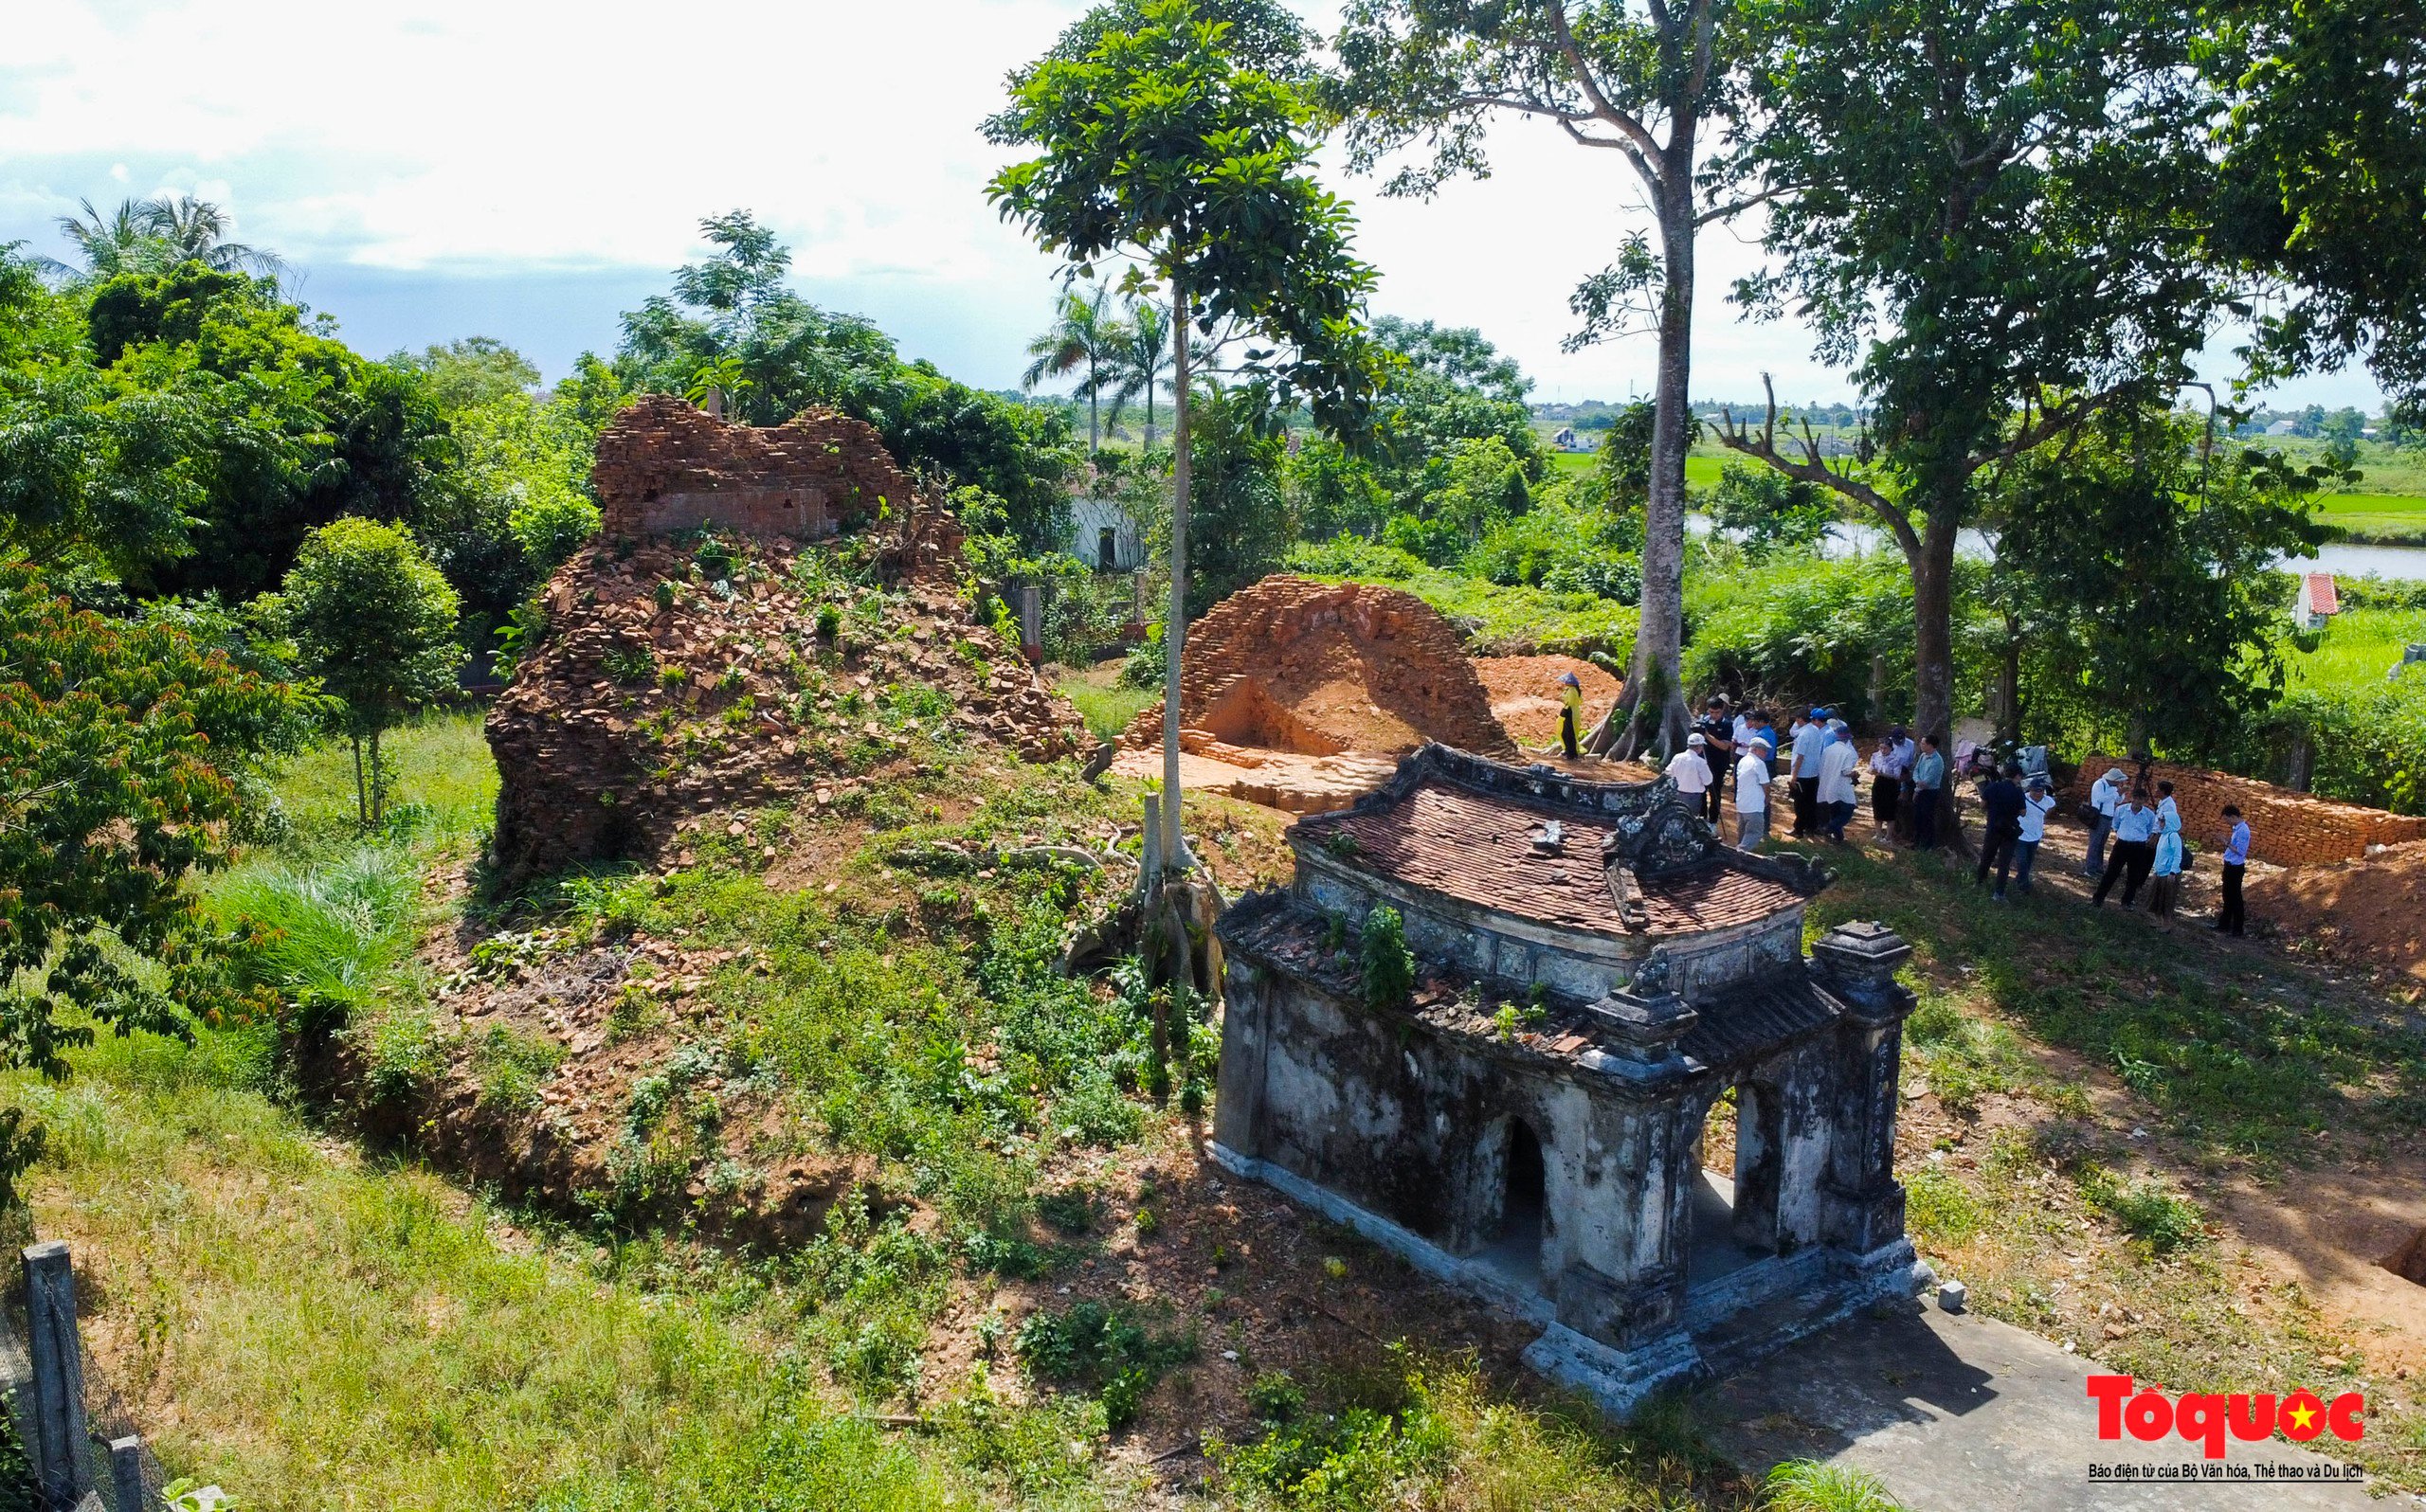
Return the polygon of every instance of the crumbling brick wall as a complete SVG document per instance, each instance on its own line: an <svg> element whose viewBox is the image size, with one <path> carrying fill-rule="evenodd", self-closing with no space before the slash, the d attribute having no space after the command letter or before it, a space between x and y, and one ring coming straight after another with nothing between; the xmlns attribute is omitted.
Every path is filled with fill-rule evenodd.
<svg viewBox="0 0 2426 1512"><path fill-rule="evenodd" d="M1315 741L1290 740L1291 748L1315 744L1328 752L1407 750L1425 738L1485 755L1514 756L1517 748L1491 711L1489 697L1450 621L1421 599L1403 590L1363 584L1327 584L1291 575L1275 575L1253 585L1217 605L1188 628L1182 694L1182 722L1200 744L1228 737L1209 726L1251 704L1266 716L1253 724L1277 731L1303 726L1320 733ZM1140 712L1122 742L1139 749L1160 743L1160 705ZM1242 677L1261 685L1263 695L1242 701L1232 685Z"/></svg>
<svg viewBox="0 0 2426 1512"><path fill-rule="evenodd" d="M2371 845L2387 845L2426 838L2426 818L2395 815L2382 810L2324 799L2254 780L2164 763L2152 765L2148 778L2152 800L2157 781L2170 781L2188 838L2218 847L2227 827L2219 810L2227 803L2236 804L2252 829L2254 858L2284 867L2323 866L2361 858ZM2066 796L2075 801L2085 801L2091 783L2109 769L2120 766L2129 778L2139 769L2133 761L2099 753L2086 759Z"/></svg>
<svg viewBox="0 0 2426 1512"><path fill-rule="evenodd" d="M727 423L673 396L646 394L621 411L599 437L592 480L602 512L602 533L608 539L634 540L703 526L719 526L754 535L820 538L875 516L885 504L907 507L914 491L870 424L831 410L813 407L778 427L763 428Z"/></svg>

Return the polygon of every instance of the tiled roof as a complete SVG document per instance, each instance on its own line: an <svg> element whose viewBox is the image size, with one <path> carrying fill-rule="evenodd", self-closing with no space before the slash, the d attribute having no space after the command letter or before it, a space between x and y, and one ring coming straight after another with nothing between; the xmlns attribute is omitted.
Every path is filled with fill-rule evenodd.
<svg viewBox="0 0 2426 1512"><path fill-rule="evenodd" d="M1609 828L1582 817L1571 807L1534 804L1427 780L1398 801L1325 818L1320 832L1351 836L1356 847L1349 864L1454 899L1537 922L1609 934L1628 934L1601 868L1601 844ZM1722 858L1690 871L1641 880L1650 934L1670 935L1703 932L1753 923L1801 901L1799 893L1780 882L1737 869ZM1563 825L1563 853L1548 857L1532 854L1530 839L1552 818Z"/></svg>
<svg viewBox="0 0 2426 1512"><path fill-rule="evenodd" d="M1700 1005L1698 1018L1678 1042L1678 1050L1689 1058L1707 1066L1726 1068L1758 1057L1835 1020L1840 1012L1801 969L1779 974L1765 985L1750 984L1730 990L1721 1001Z"/></svg>
<svg viewBox="0 0 2426 1512"><path fill-rule="evenodd" d="M2309 612L2321 615L2330 615L2339 613L2337 583L2332 574L2326 572L2311 572L2305 575Z"/></svg>

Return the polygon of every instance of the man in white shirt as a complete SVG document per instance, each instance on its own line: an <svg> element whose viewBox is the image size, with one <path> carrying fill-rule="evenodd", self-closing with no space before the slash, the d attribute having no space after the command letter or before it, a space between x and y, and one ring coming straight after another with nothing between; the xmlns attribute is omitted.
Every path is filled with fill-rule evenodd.
<svg viewBox="0 0 2426 1512"><path fill-rule="evenodd" d="M1705 755L1707 741L1703 735L1697 732L1688 736L1688 747L1672 758L1666 769L1666 775L1674 782L1680 796L1686 800L1688 807L1696 814L1702 813L1706 794L1712 785L1713 776Z"/></svg>
<svg viewBox="0 0 2426 1512"><path fill-rule="evenodd" d="M1742 747L1747 753L1738 760L1734 773L1736 807L1739 819L1738 847L1747 851L1754 850L1767 837L1770 772L1765 758L1771 748L1765 742L1753 740Z"/></svg>
<svg viewBox="0 0 2426 1512"><path fill-rule="evenodd" d="M2082 874L2093 878L2102 876L2107 859L2107 846L2112 833L2114 816L2125 804L2124 770L2113 766L2091 787L2089 801L2092 813L2091 829Z"/></svg>
<svg viewBox="0 0 2426 1512"><path fill-rule="evenodd" d="M1858 752L1842 719L1831 719L1825 727L1830 742L1820 754L1818 763L1819 793L1823 834L1830 842L1845 844L1845 829L1857 806L1857 784Z"/></svg>
<svg viewBox="0 0 2426 1512"><path fill-rule="evenodd" d="M2048 780L2040 776L2030 779L2019 820L2019 833L2017 850L2015 884L2025 894L2033 891L2033 868L2037 852L2044 838L2046 817L2056 807L2056 801L2050 791Z"/></svg>
<svg viewBox="0 0 2426 1512"><path fill-rule="evenodd" d="M1825 826L1820 793L1820 759L1829 743L1828 728L1814 710L1815 717L1796 727L1790 745L1790 770L1794 790L1794 825L1791 837L1803 838Z"/></svg>
<svg viewBox="0 0 2426 1512"><path fill-rule="evenodd" d="M2101 907L2117 878L2124 879L2123 907L2128 910L2153 867L2159 820L2145 787L2134 787L2127 801L2116 813L2111 824L2114 842L2099 883L2092 895L2092 907Z"/></svg>

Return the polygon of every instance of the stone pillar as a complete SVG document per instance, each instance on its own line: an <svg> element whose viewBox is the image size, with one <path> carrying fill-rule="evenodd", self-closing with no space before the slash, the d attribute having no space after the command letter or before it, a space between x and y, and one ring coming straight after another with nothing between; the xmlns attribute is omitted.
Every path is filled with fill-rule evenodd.
<svg viewBox="0 0 2426 1512"><path fill-rule="evenodd" d="M115 1512L153 1512L145 1487L142 1467L142 1441L139 1436L130 1435L112 1440L109 1446L113 1484L116 1500Z"/></svg>
<svg viewBox="0 0 2426 1512"><path fill-rule="evenodd" d="M1214 1127L1214 1142L1237 1156L1261 1159L1260 1133L1264 1097L1265 1065L1271 1030L1269 997L1276 989L1258 967L1237 954L1228 954L1224 962L1222 1040L1217 1078Z"/></svg>
<svg viewBox="0 0 2426 1512"><path fill-rule="evenodd" d="M1139 569L1132 574L1132 608L1131 622L1136 635L1142 639L1149 621L1151 595L1149 574L1145 569Z"/></svg>
<svg viewBox="0 0 2426 1512"><path fill-rule="evenodd" d="M1912 950L1894 931L1871 921L1838 926L1813 945L1813 967L1822 986L1845 1006L1831 1072L1837 1084L1836 1120L1823 1195L1823 1233L1828 1243L1857 1255L1867 1255L1904 1239L1905 1196L1892 1175L1902 1022L1916 1004L1916 997L1894 981L1894 975Z"/></svg>
<svg viewBox="0 0 2426 1512"><path fill-rule="evenodd" d="M35 1475L51 1505L73 1506L94 1488L85 1456L87 1441L80 1341L70 1251L64 1242L48 1241L26 1247L21 1254L26 1284L29 1354L32 1370L33 1431L30 1435Z"/></svg>
<svg viewBox="0 0 2426 1512"><path fill-rule="evenodd" d="M1664 955L1655 950L1631 983L1589 1006L1593 1034L1601 1046L1579 1056L1579 1064L1616 1083L1595 1098L1597 1129L1603 1151L1596 1201L1604 1204L1610 1242L1589 1247L1558 1278L1559 1322L1579 1334L1620 1349L1638 1349L1675 1332L1685 1287L1685 1253L1691 1232L1691 1197L1699 1100L1690 1094L1694 1071L1676 1045L1700 1016L1675 992Z"/></svg>

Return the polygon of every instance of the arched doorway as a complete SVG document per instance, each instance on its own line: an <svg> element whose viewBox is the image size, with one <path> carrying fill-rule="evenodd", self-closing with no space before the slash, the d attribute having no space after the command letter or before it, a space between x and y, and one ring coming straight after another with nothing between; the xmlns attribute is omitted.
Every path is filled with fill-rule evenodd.
<svg viewBox="0 0 2426 1512"><path fill-rule="evenodd" d="M1503 1124L1494 1221L1486 1236L1479 1257L1512 1279L1537 1289L1543 1283L1542 1250L1549 1226L1547 1200L1547 1164L1543 1143L1524 1120L1512 1117Z"/></svg>

